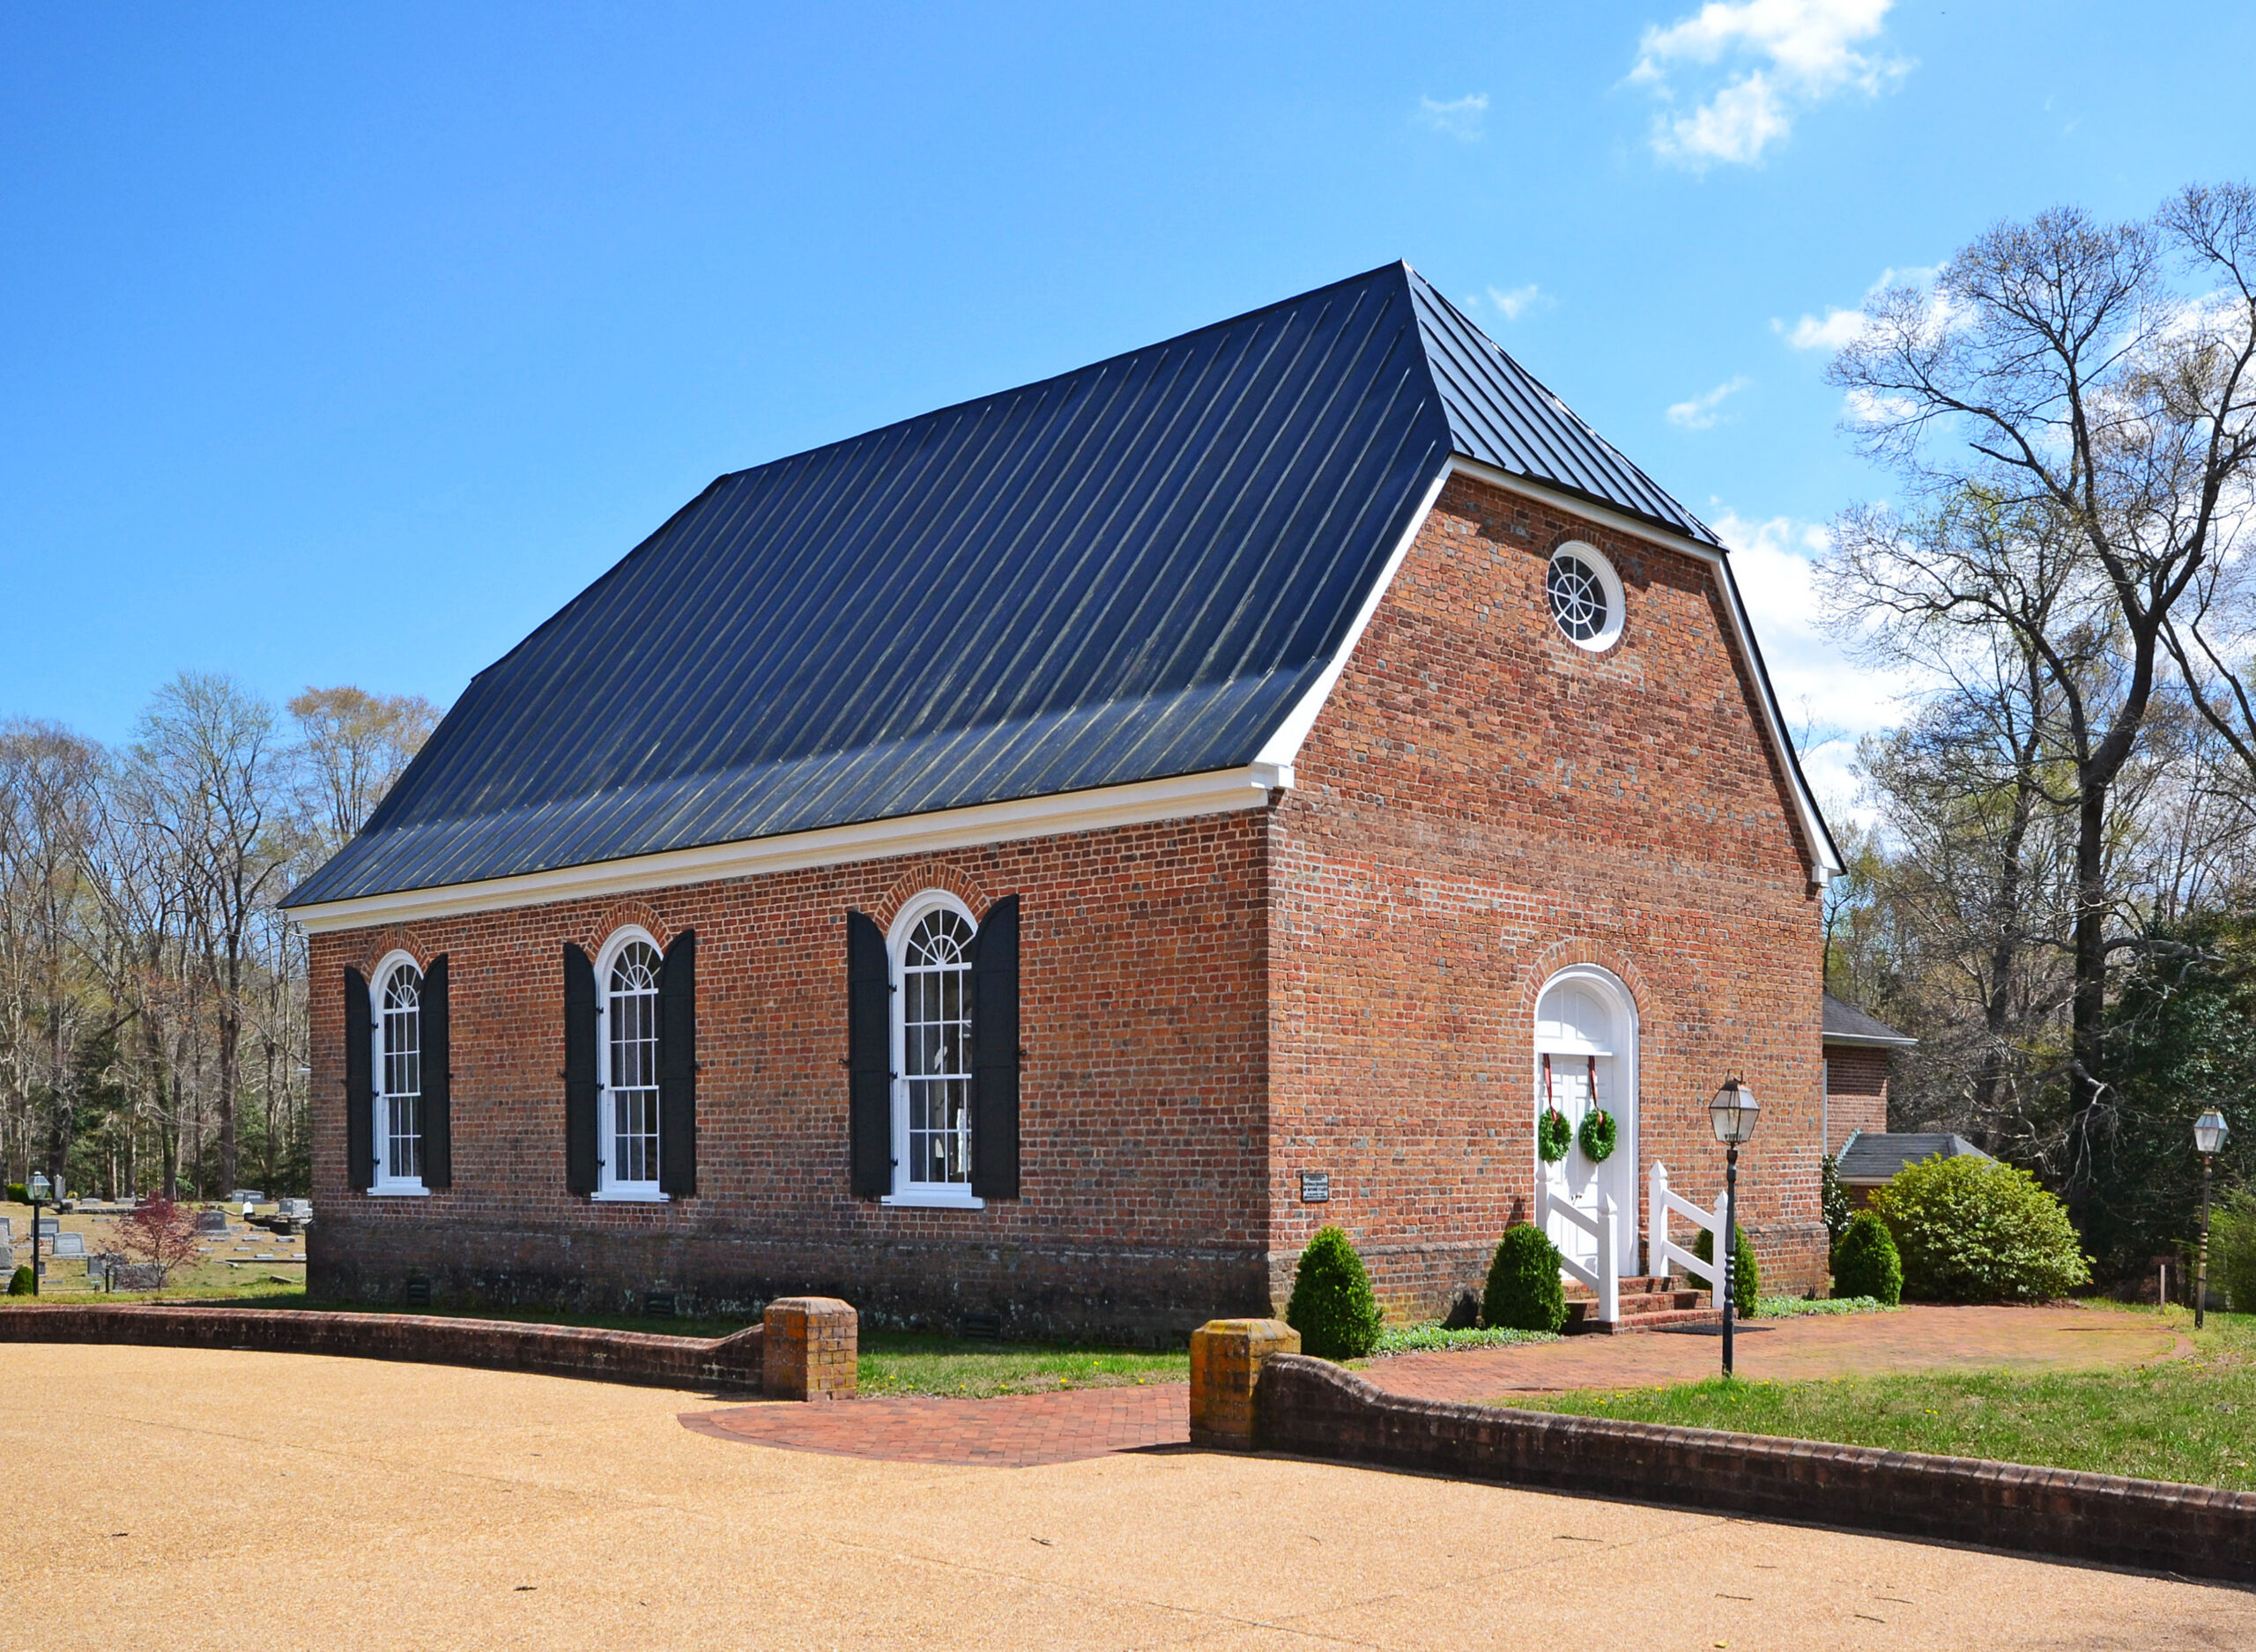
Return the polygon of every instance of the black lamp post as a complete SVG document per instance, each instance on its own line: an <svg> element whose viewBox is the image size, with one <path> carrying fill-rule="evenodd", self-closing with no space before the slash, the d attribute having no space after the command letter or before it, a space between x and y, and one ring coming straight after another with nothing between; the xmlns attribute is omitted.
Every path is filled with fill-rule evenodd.
<svg viewBox="0 0 2256 1652"><path fill-rule="evenodd" d="M2197 1330L2205 1324L2207 1255L2209 1225L2211 1167L2213 1155L2221 1148L2230 1130L2221 1112L2212 1107L2198 1116L2193 1126L2197 1148L2202 1158L2203 1175L2200 1237L2194 1308Z"/></svg>
<svg viewBox="0 0 2256 1652"><path fill-rule="evenodd" d="M1727 1079L1710 1103L1711 1123L1718 1140L1726 1145L1726 1184L1720 1243L1713 1248L1722 1258L1718 1293L1722 1307L1722 1367L1726 1377L1733 1374L1733 1296L1736 1174L1740 1146L1751 1139L1759 1113L1759 1103L1744 1082L1736 1077Z"/></svg>
<svg viewBox="0 0 2256 1652"><path fill-rule="evenodd" d="M40 1212L50 1192L50 1185L43 1173L34 1173L27 1186L27 1196L32 1209L33 1274L32 1288L33 1296L40 1295L42 1272L40 1242Z"/></svg>

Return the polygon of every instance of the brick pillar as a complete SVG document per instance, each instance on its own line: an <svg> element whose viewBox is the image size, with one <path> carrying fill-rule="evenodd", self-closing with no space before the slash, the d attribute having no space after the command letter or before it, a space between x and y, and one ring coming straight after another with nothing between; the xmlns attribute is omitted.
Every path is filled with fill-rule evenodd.
<svg viewBox="0 0 2256 1652"><path fill-rule="evenodd" d="M1192 1333L1191 1343L1191 1433L1192 1444L1224 1449L1252 1449L1255 1443L1256 1391L1263 1362L1274 1354L1300 1352L1300 1334L1280 1321L1264 1319L1213 1320Z"/></svg>
<svg viewBox="0 0 2256 1652"><path fill-rule="evenodd" d="M816 1400L853 1396L857 1386L857 1314L850 1304L834 1298L806 1297L772 1300L763 1314L762 1390L768 1398Z"/></svg>

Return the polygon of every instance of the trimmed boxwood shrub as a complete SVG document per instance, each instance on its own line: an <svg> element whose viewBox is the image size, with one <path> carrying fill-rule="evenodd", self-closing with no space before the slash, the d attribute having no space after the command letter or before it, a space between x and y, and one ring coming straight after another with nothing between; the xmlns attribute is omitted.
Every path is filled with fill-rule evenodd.
<svg viewBox="0 0 2256 1652"><path fill-rule="evenodd" d="M1743 1226L1734 1225L1735 1236L1733 1249L1732 1298L1737 1315L1752 1317L1759 1297L1760 1273L1758 1262ZM1712 1261L1711 1234L1704 1228L1699 1231L1694 1247L1694 1254L1703 1261ZM1720 1300L1711 1297L1712 1305L1720 1308Z"/></svg>
<svg viewBox="0 0 2256 1652"><path fill-rule="evenodd" d="M1897 1249L1884 1220L1870 1211L1857 1212L1837 1244L1832 1256L1833 1293L1837 1298L1870 1298L1890 1307L1900 1302L1903 1291L1903 1270Z"/></svg>
<svg viewBox="0 0 2256 1652"><path fill-rule="evenodd" d="M2023 1170L1985 1158L1937 1156L1905 1167L1873 1196L1871 1206L1890 1230L1902 1262L1904 1295L1918 1301L2034 1301L2054 1299L2090 1280L2089 1264L2062 1204Z"/></svg>
<svg viewBox="0 0 2256 1652"><path fill-rule="evenodd" d="M33 1293L33 1270L29 1265L20 1265L14 1270L6 1293L11 1296L27 1296Z"/></svg>
<svg viewBox="0 0 2256 1652"><path fill-rule="evenodd" d="M1489 1327L1555 1333L1562 1331L1567 1316L1559 1251L1545 1233L1533 1225L1525 1224L1509 1228L1500 1241L1488 1271L1482 1305L1483 1323Z"/></svg>
<svg viewBox="0 0 2256 1652"><path fill-rule="evenodd" d="M1335 1360L1368 1356L1377 1345L1381 1317L1365 1268L1344 1231L1333 1225L1318 1230L1301 1256L1286 1315L1287 1322L1301 1335L1303 1352Z"/></svg>

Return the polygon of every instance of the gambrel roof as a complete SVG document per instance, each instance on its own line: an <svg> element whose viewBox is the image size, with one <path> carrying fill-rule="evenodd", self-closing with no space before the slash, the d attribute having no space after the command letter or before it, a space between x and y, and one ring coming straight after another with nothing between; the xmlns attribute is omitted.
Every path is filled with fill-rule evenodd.
<svg viewBox="0 0 2256 1652"><path fill-rule="evenodd" d="M1451 464L1466 460L1632 519L1691 549L1719 551L1714 534L1578 419L1406 264L1399 263L1072 372L721 478L510 653L476 677L362 832L287 900L299 911L375 898L902 819L1227 773L1277 784L1298 739Z"/></svg>

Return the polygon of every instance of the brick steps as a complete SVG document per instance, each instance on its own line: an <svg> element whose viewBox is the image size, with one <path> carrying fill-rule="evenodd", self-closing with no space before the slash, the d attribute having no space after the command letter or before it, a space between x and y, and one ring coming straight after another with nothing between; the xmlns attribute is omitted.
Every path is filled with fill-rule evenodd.
<svg viewBox="0 0 2256 1652"><path fill-rule="evenodd" d="M1568 1318L1564 1330L1567 1335L1626 1334L1688 1325L1720 1323L1721 1312L1709 1304L1709 1293L1682 1285L1668 1276L1647 1276L1621 1279L1619 1290L1619 1319L1612 1324L1593 1318L1599 1306L1594 1292L1575 1281L1566 1286Z"/></svg>

